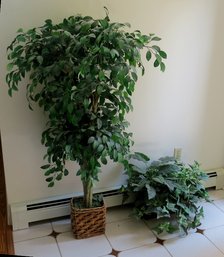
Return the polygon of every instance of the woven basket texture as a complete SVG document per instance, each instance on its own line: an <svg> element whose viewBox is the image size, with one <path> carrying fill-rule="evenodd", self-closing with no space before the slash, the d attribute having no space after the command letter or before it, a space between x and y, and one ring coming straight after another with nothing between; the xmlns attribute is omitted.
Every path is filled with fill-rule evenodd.
<svg viewBox="0 0 224 257"><path fill-rule="evenodd" d="M74 235L76 239L80 239L87 238L103 234L105 233L106 215L106 208L104 202L101 207L92 208L80 209L75 207L74 205L74 201L78 200L80 198L73 198L71 201L71 216L72 230Z"/></svg>

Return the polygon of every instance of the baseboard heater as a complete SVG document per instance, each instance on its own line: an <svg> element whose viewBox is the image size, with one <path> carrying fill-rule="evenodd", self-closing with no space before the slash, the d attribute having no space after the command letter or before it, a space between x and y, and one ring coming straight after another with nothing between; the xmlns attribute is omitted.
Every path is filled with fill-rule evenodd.
<svg viewBox="0 0 224 257"><path fill-rule="evenodd" d="M66 216L70 214L70 202L71 198L78 195L71 194L69 195L57 196L39 200L35 201L16 203L11 205L11 213L13 230L25 229L29 227L29 223L49 219ZM224 188L224 168L206 171L208 178L207 180L202 182L206 188L211 188L220 189ZM100 190L96 193L102 192L106 206L109 207L118 206L122 204L123 196L119 188L112 188L104 190ZM129 199L127 203L129 203L134 200Z"/></svg>
<svg viewBox="0 0 224 257"><path fill-rule="evenodd" d="M11 204L11 212L12 224L13 230L16 230L28 228L30 223L43 220L61 217L66 216L70 214L70 201L72 197L76 196L80 196L80 194L71 194L67 195L51 197L34 201L18 203ZM123 195L121 192L120 187L118 188L107 189L102 191L100 190L96 193L102 193L106 207L112 207L122 205ZM129 203L133 200L129 199L126 203Z"/></svg>
<svg viewBox="0 0 224 257"><path fill-rule="evenodd" d="M205 187L208 188L215 188L217 190L224 188L224 168L219 168L221 169L210 170L206 171L207 175L208 175L208 179L202 182Z"/></svg>

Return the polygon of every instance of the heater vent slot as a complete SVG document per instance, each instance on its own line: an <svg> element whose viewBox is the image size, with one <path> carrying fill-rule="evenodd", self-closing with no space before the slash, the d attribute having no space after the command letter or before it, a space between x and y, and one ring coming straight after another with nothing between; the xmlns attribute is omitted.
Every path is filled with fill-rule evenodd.
<svg viewBox="0 0 224 257"><path fill-rule="evenodd" d="M209 178L213 177L217 177L217 172L211 172L207 173L207 174Z"/></svg>
<svg viewBox="0 0 224 257"><path fill-rule="evenodd" d="M33 210L37 209L50 207L55 206L63 205L65 204L69 204L71 198L68 198L64 199L56 200L52 201L48 201L40 203L28 204L27 207L28 212L29 210Z"/></svg>

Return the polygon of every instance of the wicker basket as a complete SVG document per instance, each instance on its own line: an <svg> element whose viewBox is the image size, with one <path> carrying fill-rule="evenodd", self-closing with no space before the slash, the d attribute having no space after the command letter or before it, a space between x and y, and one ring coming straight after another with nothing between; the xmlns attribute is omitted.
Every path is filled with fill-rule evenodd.
<svg viewBox="0 0 224 257"><path fill-rule="evenodd" d="M104 202L101 207L91 208L80 209L75 207L74 202L80 200L80 198L72 198L71 201L71 216L72 230L74 235L76 239L81 239L90 237L100 235L105 233L106 213L106 208Z"/></svg>

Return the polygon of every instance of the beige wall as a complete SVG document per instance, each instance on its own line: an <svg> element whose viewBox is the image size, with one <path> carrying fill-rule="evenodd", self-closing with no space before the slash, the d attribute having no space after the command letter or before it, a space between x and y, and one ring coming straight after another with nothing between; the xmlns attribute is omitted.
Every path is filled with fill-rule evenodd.
<svg viewBox="0 0 224 257"><path fill-rule="evenodd" d="M81 190L79 179L75 177L75 171L52 189L48 189L39 167L43 164L42 157L46 151L40 143L40 136L45 124L45 118L42 112L36 107L34 113L28 110L25 95L25 89L21 84L21 89L11 100L7 95L7 88L5 82L6 48L14 37L16 31L19 27L28 28L40 25L47 17L59 22L64 17L79 13L93 16L97 18L104 16L103 6L107 6L112 20L131 23L133 29L139 29L146 33L154 32L163 38L160 45L168 52L167 69L164 74L152 68L151 64L147 65L146 75L140 79L133 99L134 103L134 112L127 116L131 124L130 130L134 133L135 149L148 153L153 159L165 155L172 155L174 146L183 148L183 160L189 162L197 160L207 169L224 166L224 116L222 112L224 105L223 97L224 93L222 64L224 55L223 45L224 38L223 27L224 19L221 12L224 6L223 0L103 0L3 0L0 18L0 75L1 79L0 96L0 126L2 139L8 198L9 203L38 198ZM122 184L124 180L121 169L115 164L111 164L103 170L101 182L95 186L99 188Z"/></svg>

